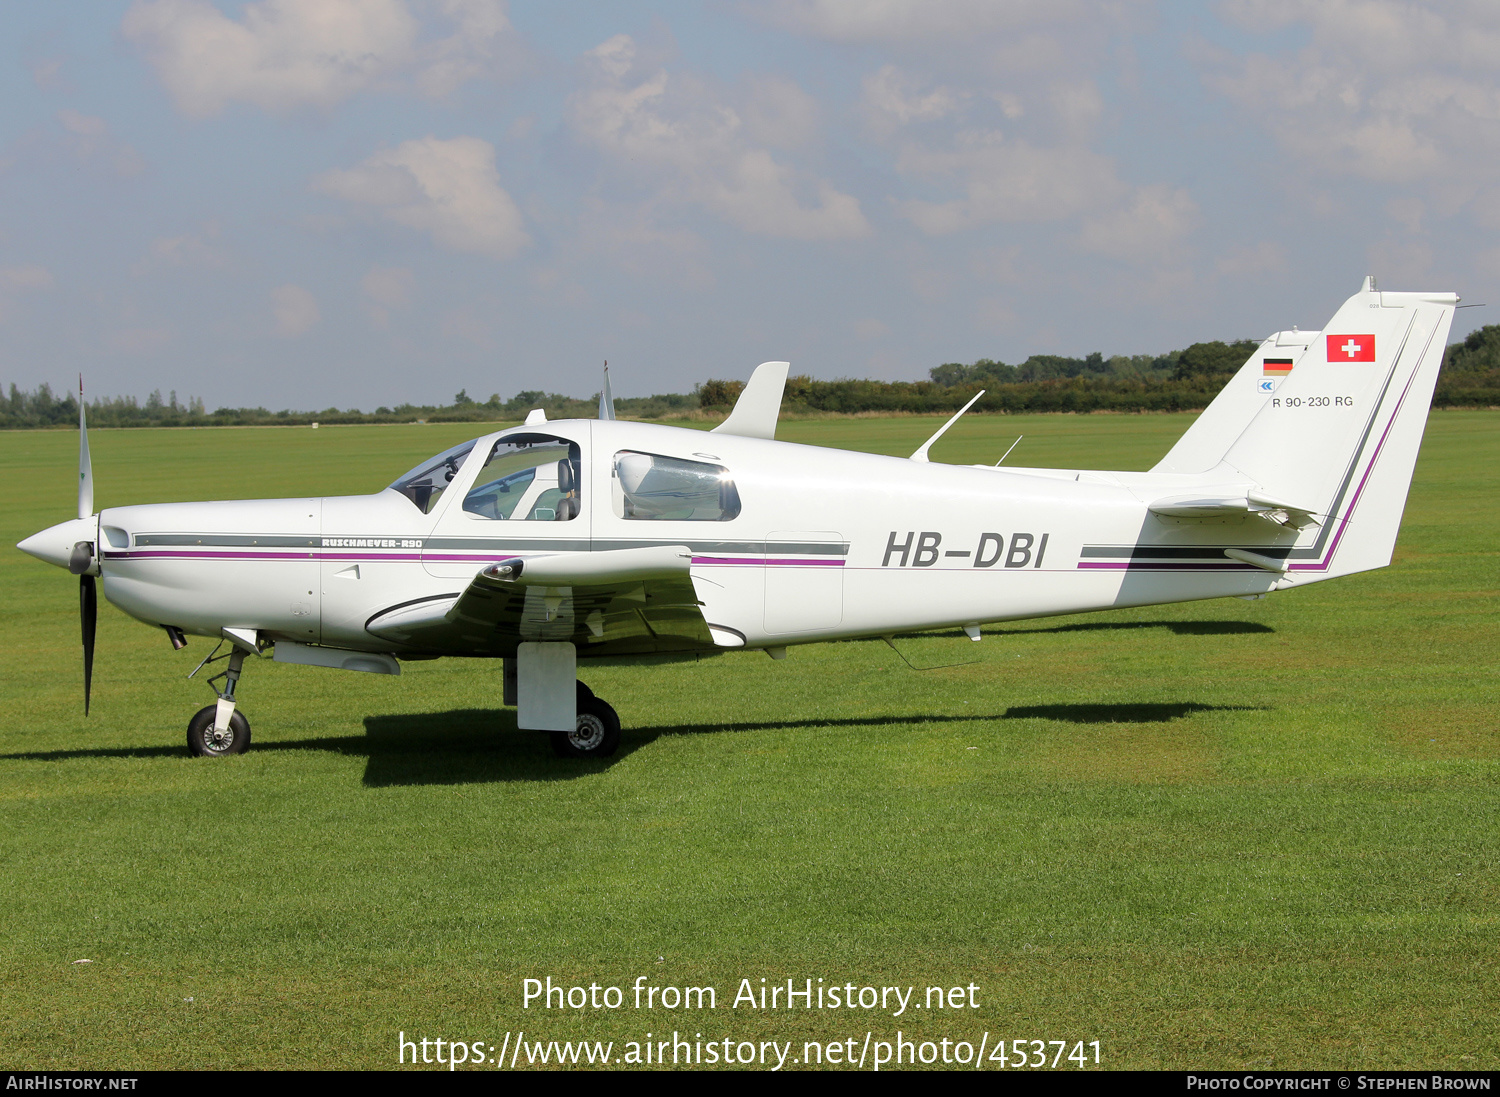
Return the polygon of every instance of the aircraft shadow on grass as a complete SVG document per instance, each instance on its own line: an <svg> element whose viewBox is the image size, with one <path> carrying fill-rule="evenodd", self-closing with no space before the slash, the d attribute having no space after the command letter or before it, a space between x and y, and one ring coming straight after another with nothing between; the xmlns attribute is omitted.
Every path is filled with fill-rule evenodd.
<svg viewBox="0 0 1500 1097"><path fill-rule="evenodd" d="M1092 622L1043 627L1020 628L1004 627L990 634L999 637L1017 635L1156 629L1167 629L1180 636L1207 636L1275 633L1275 629L1258 622L1209 620L1205 621L1113 622ZM922 634L928 636L957 638L966 636L960 629Z"/></svg>
<svg viewBox="0 0 1500 1097"><path fill-rule="evenodd" d="M1255 706L1206 704L1195 702L1062 704L1011 707L999 713L896 715L796 720L748 721L712 725L680 724L627 728L617 753L609 759L579 760L555 758L545 733L517 732L513 710L472 709L365 717L365 734L254 743L254 752L329 751L367 759L363 782L368 787L569 780L598 773L661 737L771 730L835 730L848 728L913 726L928 724L978 724L1037 719L1083 724L1120 723L1164 723L1204 712L1261 710ZM153 746L0 753L0 760L58 761L85 758L131 758L182 757L182 746Z"/></svg>

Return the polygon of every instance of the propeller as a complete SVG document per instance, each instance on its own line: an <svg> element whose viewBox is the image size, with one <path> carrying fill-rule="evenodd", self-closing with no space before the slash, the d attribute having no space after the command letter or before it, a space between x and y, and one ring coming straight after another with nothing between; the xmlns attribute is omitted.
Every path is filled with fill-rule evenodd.
<svg viewBox="0 0 1500 1097"><path fill-rule="evenodd" d="M89 711L97 620L97 593L95 580L92 572L96 553L94 542L81 541L75 544L69 562L69 571L80 576L80 614L82 635L85 705L85 716ZM79 519L86 519L93 516L93 479L87 433L82 378L79 374L79 420L80 442L78 512Z"/></svg>
<svg viewBox="0 0 1500 1097"><path fill-rule="evenodd" d="M80 577L80 609L84 663L85 716L89 713L92 671L94 654L97 619L97 594L94 576L83 573Z"/></svg>

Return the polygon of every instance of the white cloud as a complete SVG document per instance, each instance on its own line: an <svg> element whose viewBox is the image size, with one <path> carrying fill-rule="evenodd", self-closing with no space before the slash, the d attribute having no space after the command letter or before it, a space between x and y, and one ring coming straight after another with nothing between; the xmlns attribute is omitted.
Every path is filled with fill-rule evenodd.
<svg viewBox="0 0 1500 1097"><path fill-rule="evenodd" d="M766 18L788 29L836 42L904 44L916 40L969 39L999 30L1012 30L1034 22L1068 20L1087 13L1090 6L1075 0L776 0L763 11Z"/></svg>
<svg viewBox="0 0 1500 1097"><path fill-rule="evenodd" d="M904 147L896 164L901 174L959 182L965 196L944 202L915 200L903 203L903 211L926 233L944 234L990 222L1021 223L1055 221L1099 211L1117 202L1127 190L1117 177L1113 160L1081 146L1036 147L1020 141L1008 141L995 131L971 131L960 135L951 149L934 149L914 143Z"/></svg>
<svg viewBox="0 0 1500 1097"><path fill-rule="evenodd" d="M12 296L19 292L49 289L54 286L54 277L48 269L35 265L0 267L0 323L6 322L18 311Z"/></svg>
<svg viewBox="0 0 1500 1097"><path fill-rule="evenodd" d="M80 160L89 161L102 151L111 156L110 162L116 174L123 176L135 175L144 170L144 161L138 152L130 146L110 137L108 124L102 119L68 108L57 111L58 121L68 134L67 144Z"/></svg>
<svg viewBox="0 0 1500 1097"><path fill-rule="evenodd" d="M35 265L0 268L0 292L7 292L19 290L31 290L51 288L54 284L54 278L50 271L43 267Z"/></svg>
<svg viewBox="0 0 1500 1097"><path fill-rule="evenodd" d="M106 346L111 350L119 353L137 355L149 355L160 351L174 341L176 334L172 329L163 327L155 328L133 328L114 331L107 334L104 341Z"/></svg>
<svg viewBox="0 0 1500 1097"><path fill-rule="evenodd" d="M862 85L862 99L868 119L877 131L888 133L899 127L915 122L933 121L945 117L957 110L964 95L945 87L938 87L923 91L917 80L899 70L895 65L888 64L864 78Z"/></svg>
<svg viewBox="0 0 1500 1097"><path fill-rule="evenodd" d="M1321 173L1384 182L1475 189L1500 176L1500 6L1474 0L1257 0L1230 0L1222 9L1229 18L1253 31L1269 32L1299 25L1307 30L1306 44L1295 51L1255 53L1240 59L1204 46L1199 51L1206 82L1229 97L1303 164Z"/></svg>
<svg viewBox="0 0 1500 1097"><path fill-rule="evenodd" d="M290 338L302 335L318 323L322 317L314 294L304 288L291 283L273 289L270 294L275 333L280 336Z"/></svg>
<svg viewBox="0 0 1500 1097"><path fill-rule="evenodd" d="M1080 234L1079 243L1084 250L1121 259L1148 262L1168 256L1174 252L1182 239L1198 225L1199 209L1186 190L1173 190L1161 184L1138 188L1128 205L1086 222Z"/></svg>
<svg viewBox="0 0 1500 1097"><path fill-rule="evenodd" d="M1401 240L1389 238L1370 244L1366 253L1369 270L1378 272L1381 280L1389 285L1411 285L1421 283L1431 270L1435 259L1434 249L1428 244L1419 240Z"/></svg>
<svg viewBox="0 0 1500 1097"><path fill-rule="evenodd" d="M438 8L458 25L455 34L418 49L417 84L429 96L446 96L464 83L493 74L511 58L513 35L503 0L438 0Z"/></svg>
<svg viewBox="0 0 1500 1097"><path fill-rule="evenodd" d="M452 36L426 44L419 41L420 24L403 0L259 0L245 5L238 20L227 16L206 0L137 0L123 19L122 32L144 52L183 114L198 118L216 115L230 102L245 102L274 112L309 107L326 108L371 87L407 74L428 94L444 95L465 81L489 72L500 58L500 45L511 29L502 3L497 0L439 0L438 9L458 26Z"/></svg>
<svg viewBox="0 0 1500 1097"><path fill-rule="evenodd" d="M392 267L377 267L371 269L361 281L361 287L366 295L378 304L392 308L401 307L410 303L415 285L412 271L406 268Z"/></svg>
<svg viewBox="0 0 1500 1097"><path fill-rule="evenodd" d="M1052 89L1051 100L1054 113L1065 132L1080 138L1092 131L1104 113L1104 103L1096 84L1091 80L1080 80L1075 82L1058 84Z"/></svg>
<svg viewBox="0 0 1500 1097"><path fill-rule="evenodd" d="M1219 274L1229 276L1248 276L1287 270L1289 266L1288 252L1284 245L1273 241L1262 241L1254 245L1231 248L1215 260L1215 268Z"/></svg>
<svg viewBox="0 0 1500 1097"><path fill-rule="evenodd" d="M209 222L199 232L159 238L152 242L147 255L135 268L136 273L142 273L156 266L165 266L202 269L223 267L227 261L227 256L218 242L221 232L217 223Z"/></svg>
<svg viewBox="0 0 1500 1097"><path fill-rule="evenodd" d="M31 64L31 69L33 80L38 89L44 91L54 91L63 89L64 83L61 75L62 65L62 59L53 57L39 60Z"/></svg>
<svg viewBox="0 0 1500 1097"><path fill-rule="evenodd" d="M86 115L74 110L65 108L58 112L59 121L69 132L82 137L96 138L104 136L107 131L106 123L102 119Z"/></svg>
<svg viewBox="0 0 1500 1097"><path fill-rule="evenodd" d="M367 310L373 322L381 329L389 325L391 310L403 308L410 304L415 286L414 274L410 269L397 267L374 267L361 280L360 286L368 299Z"/></svg>
<svg viewBox="0 0 1500 1097"><path fill-rule="evenodd" d="M428 136L379 153L352 169L326 171L312 183L317 190L353 203L374 207L389 221L430 234L438 244L452 250L472 252L507 260L529 243L520 212L499 181L493 145L476 137L439 138Z"/></svg>
<svg viewBox="0 0 1500 1097"><path fill-rule="evenodd" d="M576 134L646 183L665 199L701 205L750 233L801 240L860 238L871 231L856 198L837 189L831 182L794 169L756 142L742 115L713 88L690 77L670 77L664 69L645 77L630 77L636 58L634 41L619 34L588 54L595 76L592 86L573 96L569 121ZM784 85L778 94L783 103L798 102Z"/></svg>
<svg viewBox="0 0 1500 1097"><path fill-rule="evenodd" d="M748 98L742 113L747 132L752 141L775 147L794 148L808 144L817 134L820 113L817 102L793 80L775 75L763 75L750 78Z"/></svg>

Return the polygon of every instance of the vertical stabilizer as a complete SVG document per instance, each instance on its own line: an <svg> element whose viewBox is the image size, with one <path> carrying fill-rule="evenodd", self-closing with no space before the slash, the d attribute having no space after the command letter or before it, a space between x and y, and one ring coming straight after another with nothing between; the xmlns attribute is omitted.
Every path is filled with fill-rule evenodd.
<svg viewBox="0 0 1500 1097"><path fill-rule="evenodd" d="M789 363L785 362L766 362L757 367L741 393L729 417L715 428L714 432L758 438L774 439Z"/></svg>
<svg viewBox="0 0 1500 1097"><path fill-rule="evenodd" d="M1223 460L1226 450L1245 430L1275 392L1281 366L1294 364L1320 337L1320 332L1301 332L1294 330L1277 333L1266 339L1235 374L1151 472L1196 473L1212 469Z"/></svg>
<svg viewBox="0 0 1500 1097"><path fill-rule="evenodd" d="M1451 293L1381 293L1369 278L1360 292L1348 300L1303 354L1285 368L1267 402L1229 448L1217 473L1247 477L1263 495L1307 510L1322 523L1314 543L1293 552L1290 570L1310 578L1324 578L1386 565L1390 559L1458 296Z"/></svg>
<svg viewBox="0 0 1500 1097"><path fill-rule="evenodd" d="M604 366L603 385L600 394L598 416L599 420L614 420L616 416L609 377L607 361Z"/></svg>

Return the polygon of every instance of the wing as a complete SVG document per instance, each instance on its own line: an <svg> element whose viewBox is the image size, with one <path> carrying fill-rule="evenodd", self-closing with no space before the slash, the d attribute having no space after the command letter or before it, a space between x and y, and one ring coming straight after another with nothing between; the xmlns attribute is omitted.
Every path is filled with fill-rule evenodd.
<svg viewBox="0 0 1500 1097"><path fill-rule="evenodd" d="M684 545L555 555L507 560L480 571L464 591L392 607L371 618L365 626L371 634L423 652L485 656L513 656L519 643L531 641L572 641L584 656L665 653L715 649L689 572L691 553Z"/></svg>

